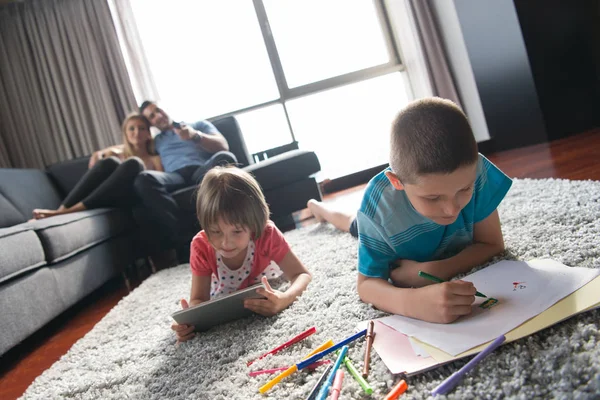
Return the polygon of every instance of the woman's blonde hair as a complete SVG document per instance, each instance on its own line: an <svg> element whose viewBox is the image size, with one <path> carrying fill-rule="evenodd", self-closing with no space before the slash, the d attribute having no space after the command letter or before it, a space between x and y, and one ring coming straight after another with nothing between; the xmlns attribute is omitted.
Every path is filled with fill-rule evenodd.
<svg viewBox="0 0 600 400"><path fill-rule="evenodd" d="M151 124L146 117L138 113L132 113L127 116L123 122L121 127L122 131L124 148L123 151L124 158L129 158L136 155L134 152L130 142L128 141L126 132L127 126L129 122L136 119L141 121L145 124L149 132ZM151 139L146 143L146 147L148 154L156 155L156 149L155 151L154 141L151 136Z"/></svg>
<svg viewBox="0 0 600 400"><path fill-rule="evenodd" d="M199 222L208 235L211 227L218 226L219 219L228 224L247 228L251 231L253 239L257 239L261 236L269 217L269 209L259 184L252 175L236 167L228 166L213 168L205 175L198 191L196 209Z"/></svg>

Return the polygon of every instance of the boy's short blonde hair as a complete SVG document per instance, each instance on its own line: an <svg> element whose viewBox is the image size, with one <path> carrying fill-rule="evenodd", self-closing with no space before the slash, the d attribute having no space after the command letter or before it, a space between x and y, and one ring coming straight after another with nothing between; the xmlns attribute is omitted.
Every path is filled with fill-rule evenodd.
<svg viewBox="0 0 600 400"><path fill-rule="evenodd" d="M210 227L217 226L220 218L226 223L247 228L251 231L254 239L258 239L261 235L269 218L269 209L259 184L252 175L236 167L227 166L225 167L216 167L210 170L204 177L198 191L196 207L197 216L200 224L209 236Z"/></svg>
<svg viewBox="0 0 600 400"><path fill-rule="evenodd" d="M403 184L416 184L420 175L436 173L450 173L463 166L470 165L476 162L478 158L477 144L468 121L464 113L456 104L449 100L434 97L415 101L411 103L399 113L392 124L390 148L390 165L392 170Z"/></svg>

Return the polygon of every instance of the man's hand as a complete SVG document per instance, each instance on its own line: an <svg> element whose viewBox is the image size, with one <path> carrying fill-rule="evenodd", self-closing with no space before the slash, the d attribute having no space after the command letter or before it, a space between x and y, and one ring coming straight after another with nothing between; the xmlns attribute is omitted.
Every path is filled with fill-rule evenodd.
<svg viewBox="0 0 600 400"><path fill-rule="evenodd" d="M276 314L287 307L291 302L284 292L281 292L273 289L270 285L266 277L262 276L262 282L266 289L258 288L257 293L267 298L265 299L245 299L244 304L245 308L249 309L254 312L264 316L272 316Z"/></svg>
<svg viewBox="0 0 600 400"><path fill-rule="evenodd" d="M171 326L171 330L175 331L177 339L177 344L188 340L194 337L195 333L194 331L195 327L192 325L182 325L175 323ZM181 299L181 304L183 310L189 308L189 304L185 299Z"/></svg>
<svg viewBox="0 0 600 400"><path fill-rule="evenodd" d="M198 131L187 125L181 125L181 127L179 128L174 128L174 130L179 136L182 140L191 140L194 136L199 135Z"/></svg>
<svg viewBox="0 0 600 400"><path fill-rule="evenodd" d="M472 282L458 281L446 282L432 285L421 288L414 291L416 298L414 302L414 308L409 316L426 321L437 323L450 323L462 316L471 314L472 308L472 304L475 300L475 294L476 290Z"/></svg>

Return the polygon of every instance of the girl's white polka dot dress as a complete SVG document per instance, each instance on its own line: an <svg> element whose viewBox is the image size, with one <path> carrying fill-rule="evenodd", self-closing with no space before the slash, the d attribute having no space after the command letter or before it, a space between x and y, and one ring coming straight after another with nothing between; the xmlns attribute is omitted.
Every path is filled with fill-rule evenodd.
<svg viewBox="0 0 600 400"><path fill-rule="evenodd" d="M238 290L242 283L247 280L252 270L252 266L254 257L255 247L254 241L250 241L248 245L247 254L241 267L235 270L232 270L224 264L221 253L216 253L218 277L213 272L212 277L211 288L211 298L229 294ZM281 276L282 272L275 262L271 262L263 272L247 284L250 285L260 282L263 275L270 279L274 279Z"/></svg>

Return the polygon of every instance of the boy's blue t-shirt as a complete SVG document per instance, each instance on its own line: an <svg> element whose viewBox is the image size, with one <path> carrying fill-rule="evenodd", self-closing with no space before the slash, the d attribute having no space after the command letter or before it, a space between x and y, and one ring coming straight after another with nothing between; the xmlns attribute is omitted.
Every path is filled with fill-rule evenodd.
<svg viewBox="0 0 600 400"><path fill-rule="evenodd" d="M461 211L455 222L446 226L440 225L418 213L413 207L403 190L396 190L385 175L385 170L376 175L368 184L357 217L359 239L358 260L358 272L365 276L388 279L393 262L402 259L406 259L423 262L442 259L458 252L473 241L473 225L487 218L498 206L510 188L513 181L480 153L477 165L477 175L471 200Z"/></svg>

